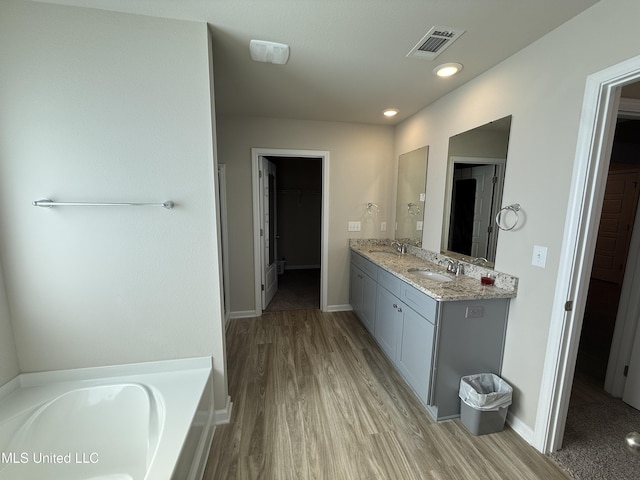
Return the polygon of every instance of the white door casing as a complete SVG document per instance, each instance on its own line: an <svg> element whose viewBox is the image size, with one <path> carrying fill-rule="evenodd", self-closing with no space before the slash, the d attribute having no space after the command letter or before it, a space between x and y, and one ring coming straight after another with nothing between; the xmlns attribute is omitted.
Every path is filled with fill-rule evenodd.
<svg viewBox="0 0 640 480"><path fill-rule="evenodd" d="M252 160L252 187L253 221L254 284L255 316L262 315L262 254L263 250L261 243L260 233L262 212L261 208L262 198L260 194L259 161L260 156L267 156L305 158L320 158L322 162L322 189L321 264L320 299L320 310L329 311L327 296L328 292L328 259L329 239L328 235L329 195L330 182L329 177L330 151L261 148L251 148Z"/></svg>
<svg viewBox="0 0 640 480"><path fill-rule="evenodd" d="M532 442L537 449L544 453L554 452L561 447L564 433L590 276L598 228L617 116L620 96L620 87L640 80L640 55L632 58L587 77L571 185L556 287L556 295L554 299L536 421Z"/></svg>

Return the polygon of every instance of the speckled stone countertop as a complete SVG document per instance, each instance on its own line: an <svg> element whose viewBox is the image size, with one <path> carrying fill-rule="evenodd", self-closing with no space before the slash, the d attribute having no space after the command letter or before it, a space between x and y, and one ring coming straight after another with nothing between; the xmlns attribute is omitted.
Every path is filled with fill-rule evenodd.
<svg viewBox="0 0 640 480"><path fill-rule="evenodd" d="M463 262L466 274L457 276L447 273L443 264L450 257L408 245L408 253L401 255L390 244L392 240L370 240L354 239L349 241L351 249L406 282L412 285L438 301L452 301L486 299L513 298L517 296L517 289L518 279L510 275ZM449 282L439 282L408 272L408 268L421 268L444 274L453 280ZM486 286L481 284L480 277L488 273L495 275L495 286Z"/></svg>

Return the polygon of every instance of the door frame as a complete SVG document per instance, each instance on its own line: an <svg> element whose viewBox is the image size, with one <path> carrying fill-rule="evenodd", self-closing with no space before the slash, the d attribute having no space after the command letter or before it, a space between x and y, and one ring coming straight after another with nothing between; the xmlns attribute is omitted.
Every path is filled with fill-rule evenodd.
<svg viewBox="0 0 640 480"><path fill-rule="evenodd" d="M260 195L259 158L263 156L292 157L301 158L320 158L322 162L322 201L321 224L321 262L320 295L320 307L321 311L327 311L328 273L328 226L329 204L329 151L263 148L257 147L251 149L252 165L252 192L253 214L254 285L255 315L259 317L262 313L262 264L264 251L260 234L260 213L263 200Z"/></svg>
<svg viewBox="0 0 640 480"><path fill-rule="evenodd" d="M571 186L557 280L556 293L553 304L548 343L543 372L533 442L535 447L543 453L555 452L562 445L574 374L580 336L604 193L620 100L620 87L640 80L640 56L636 56L587 77L578 134Z"/></svg>
<svg viewBox="0 0 640 480"><path fill-rule="evenodd" d="M221 245L222 249L221 258L221 262L223 273L223 308L225 318L223 323L225 330L230 318L230 289L229 266L229 254L227 202L226 171L226 164L217 164L218 174L218 202L220 215L221 237Z"/></svg>

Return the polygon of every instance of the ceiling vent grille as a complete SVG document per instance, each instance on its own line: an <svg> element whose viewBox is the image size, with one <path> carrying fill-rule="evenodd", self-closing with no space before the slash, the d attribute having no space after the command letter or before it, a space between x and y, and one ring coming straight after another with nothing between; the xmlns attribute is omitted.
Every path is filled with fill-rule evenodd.
<svg viewBox="0 0 640 480"><path fill-rule="evenodd" d="M465 32L465 30L439 26L433 26L428 32L407 55L407 57L414 57L433 60L447 48Z"/></svg>

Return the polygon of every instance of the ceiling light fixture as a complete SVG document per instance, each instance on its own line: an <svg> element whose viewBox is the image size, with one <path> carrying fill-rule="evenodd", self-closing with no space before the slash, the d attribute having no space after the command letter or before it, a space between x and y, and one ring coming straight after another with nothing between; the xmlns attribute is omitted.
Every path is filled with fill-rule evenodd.
<svg viewBox="0 0 640 480"><path fill-rule="evenodd" d="M434 74L440 77L448 77L454 75L463 69L463 65L459 63L447 63L437 66L433 71Z"/></svg>
<svg viewBox="0 0 640 480"><path fill-rule="evenodd" d="M395 109L387 109L383 111L383 115L389 118L393 117L399 113L399 110Z"/></svg>
<svg viewBox="0 0 640 480"><path fill-rule="evenodd" d="M259 40L250 40L250 52L252 60L259 62L277 64L286 64L289 57L289 46L285 44Z"/></svg>

